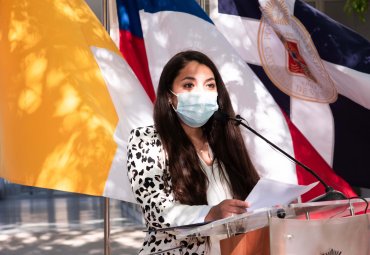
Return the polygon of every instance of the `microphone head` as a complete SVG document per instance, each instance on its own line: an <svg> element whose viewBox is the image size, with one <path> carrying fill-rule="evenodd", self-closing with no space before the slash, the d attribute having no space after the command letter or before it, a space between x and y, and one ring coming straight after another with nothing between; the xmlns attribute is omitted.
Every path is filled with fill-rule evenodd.
<svg viewBox="0 0 370 255"><path fill-rule="evenodd" d="M218 110L216 111L215 111L213 115L214 119L223 123L224 123L228 122L229 118L229 115L226 113L219 110Z"/></svg>

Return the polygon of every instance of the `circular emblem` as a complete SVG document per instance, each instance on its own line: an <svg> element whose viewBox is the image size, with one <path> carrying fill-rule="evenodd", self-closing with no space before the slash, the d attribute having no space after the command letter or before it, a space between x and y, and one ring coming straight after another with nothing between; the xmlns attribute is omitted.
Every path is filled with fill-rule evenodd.
<svg viewBox="0 0 370 255"><path fill-rule="evenodd" d="M290 96L306 100L324 103L331 103L336 101L337 97L337 91L319 56L308 32L298 19L288 13L288 9L282 1L269 2L262 8L263 18L261 18L258 37L258 49L263 68L270 79L280 90Z"/></svg>

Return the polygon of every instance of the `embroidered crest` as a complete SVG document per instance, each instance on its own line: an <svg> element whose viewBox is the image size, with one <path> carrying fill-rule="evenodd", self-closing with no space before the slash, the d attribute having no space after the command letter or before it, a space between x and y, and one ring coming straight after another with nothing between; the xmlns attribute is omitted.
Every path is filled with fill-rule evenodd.
<svg viewBox="0 0 370 255"><path fill-rule="evenodd" d="M274 1L265 1L261 7L263 15L260 23L258 43L259 49L259 53L263 68L270 79L281 91L291 96L310 101L329 103L336 101L337 97L337 91L318 54L309 34L299 20L290 14L289 10L284 1L280 0Z"/></svg>
<svg viewBox="0 0 370 255"><path fill-rule="evenodd" d="M289 23L289 19L286 17L289 17L289 11L287 7L284 2L286 0L276 0L278 1L271 2L267 2L265 7L264 8L264 13L265 11L267 15L272 18L272 19L275 24L288 25Z"/></svg>

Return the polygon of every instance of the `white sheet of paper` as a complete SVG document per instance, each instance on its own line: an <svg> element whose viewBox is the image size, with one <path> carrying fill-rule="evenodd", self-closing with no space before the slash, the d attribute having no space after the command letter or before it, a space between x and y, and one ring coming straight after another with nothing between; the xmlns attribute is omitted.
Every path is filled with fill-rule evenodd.
<svg viewBox="0 0 370 255"><path fill-rule="evenodd" d="M262 208L267 208L272 207L278 205L286 205L293 201L301 195L305 193L310 190L320 182L316 182L306 186L304 185L299 185L284 183L277 181L265 178L261 178L246 199L250 204L248 211L251 211Z"/></svg>

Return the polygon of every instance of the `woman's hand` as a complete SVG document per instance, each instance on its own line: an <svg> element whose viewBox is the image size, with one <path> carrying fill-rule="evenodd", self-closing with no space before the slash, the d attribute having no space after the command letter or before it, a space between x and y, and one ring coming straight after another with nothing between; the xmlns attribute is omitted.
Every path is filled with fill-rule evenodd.
<svg viewBox="0 0 370 255"><path fill-rule="evenodd" d="M249 207L249 203L241 200L233 199L226 199L217 205L212 207L209 212L205 218L205 221L211 221L220 219L232 216L232 215L237 214L245 213L247 208Z"/></svg>

